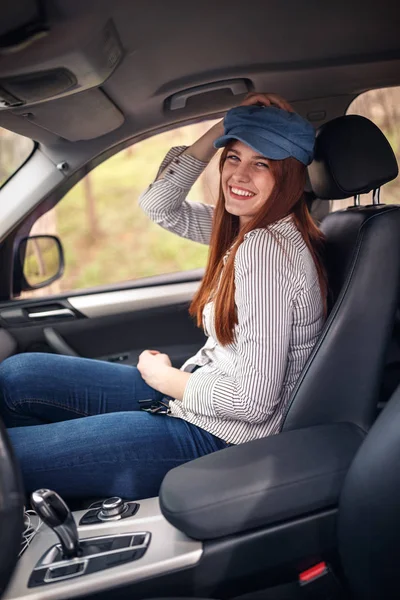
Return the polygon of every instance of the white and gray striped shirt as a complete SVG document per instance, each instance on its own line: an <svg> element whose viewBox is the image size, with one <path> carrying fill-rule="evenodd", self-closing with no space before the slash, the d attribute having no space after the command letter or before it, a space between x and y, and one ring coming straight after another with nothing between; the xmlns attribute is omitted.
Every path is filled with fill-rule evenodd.
<svg viewBox="0 0 400 600"><path fill-rule="evenodd" d="M290 215L265 229L256 229L246 235L235 256L235 298L238 320L233 343L223 346L217 341L214 324L214 306L212 302L206 305L203 314L204 329L208 338L204 346L182 366L182 370L198 365L202 367L191 374L185 389L183 400L170 401L171 414L206 430L229 443L238 444L276 433L280 430L285 408L296 381L320 333L323 323L323 307L317 273L312 257ZM212 206L186 200L187 193L207 164L187 154L180 156L185 147L177 147L168 153L161 166L159 172L168 167L162 178L157 180L141 195L140 205L150 218L167 230L194 241L209 244L214 210Z"/></svg>

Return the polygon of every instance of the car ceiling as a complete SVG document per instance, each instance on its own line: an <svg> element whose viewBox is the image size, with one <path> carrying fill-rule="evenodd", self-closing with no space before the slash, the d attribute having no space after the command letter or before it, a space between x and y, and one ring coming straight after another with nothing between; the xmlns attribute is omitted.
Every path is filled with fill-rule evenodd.
<svg viewBox="0 0 400 600"><path fill-rule="evenodd" d="M27 45L0 52L0 89L15 77L65 67L77 78L77 85L55 99L28 101L24 105L0 109L0 126L37 140L50 150L74 144L74 148L91 146L99 151L128 139L202 117L220 114L240 100L221 84L219 89L202 93L192 97L184 108L171 111L168 99L173 95L194 87L232 79L247 83L249 89L277 92L291 100L298 111L319 124L344 112L352 98L364 90L400 84L400 9L397 1L332 1L311 0L301 3L296 0L254 2L215 0L190 1L186 0L112 0L54 0L44 3L49 30L46 35ZM101 83L90 81L91 63L84 60L92 50L95 56L103 51L101 33L110 23L122 49L121 61ZM35 11L35 0L15 0L0 7L0 36L23 25ZM80 85L80 76L87 81L85 86Z"/></svg>

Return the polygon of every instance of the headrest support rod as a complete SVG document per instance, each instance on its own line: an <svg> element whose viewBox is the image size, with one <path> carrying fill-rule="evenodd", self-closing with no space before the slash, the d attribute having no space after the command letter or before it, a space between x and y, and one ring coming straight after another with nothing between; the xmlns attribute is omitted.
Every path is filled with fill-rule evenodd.
<svg viewBox="0 0 400 600"><path fill-rule="evenodd" d="M379 205L380 203L380 188L377 188L373 190L373 204L375 205Z"/></svg>
<svg viewBox="0 0 400 600"><path fill-rule="evenodd" d="M360 194L356 194L355 196L354 194L354 206L360 206Z"/></svg>

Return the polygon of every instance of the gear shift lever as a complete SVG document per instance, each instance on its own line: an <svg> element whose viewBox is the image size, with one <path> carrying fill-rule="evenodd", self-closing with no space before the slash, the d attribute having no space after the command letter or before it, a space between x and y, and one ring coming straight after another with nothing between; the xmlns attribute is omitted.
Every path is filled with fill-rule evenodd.
<svg viewBox="0 0 400 600"><path fill-rule="evenodd" d="M47 489L39 489L32 493L31 498L31 503L34 509L43 522L51 528L55 532L59 539L62 547L63 556L66 558L78 557L80 549L77 527L74 519L70 510L62 498L54 491Z"/></svg>

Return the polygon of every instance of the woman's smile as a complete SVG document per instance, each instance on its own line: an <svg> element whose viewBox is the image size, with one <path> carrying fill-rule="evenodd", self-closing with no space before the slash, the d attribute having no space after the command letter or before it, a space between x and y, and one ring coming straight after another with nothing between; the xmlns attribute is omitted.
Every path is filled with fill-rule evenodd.
<svg viewBox="0 0 400 600"><path fill-rule="evenodd" d="M255 195L255 193L237 186L229 186L229 189L231 196L235 198L235 199L244 200L251 198Z"/></svg>
<svg viewBox="0 0 400 600"><path fill-rule="evenodd" d="M271 170L269 160L265 157L258 154L249 146L239 141L235 141L229 149L222 170L221 181L224 194L226 211L239 217L241 227L252 219L267 201L270 196L275 184L275 180Z"/></svg>

